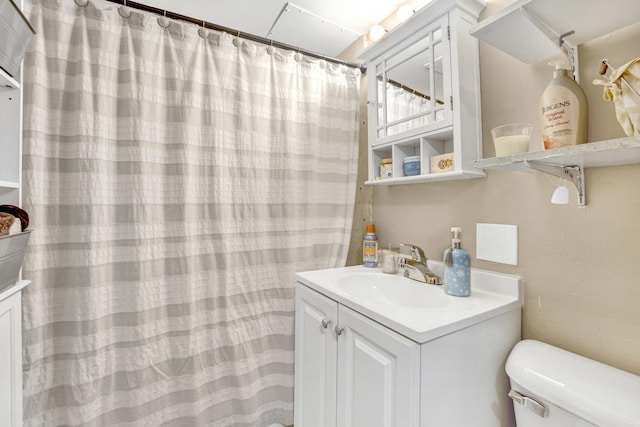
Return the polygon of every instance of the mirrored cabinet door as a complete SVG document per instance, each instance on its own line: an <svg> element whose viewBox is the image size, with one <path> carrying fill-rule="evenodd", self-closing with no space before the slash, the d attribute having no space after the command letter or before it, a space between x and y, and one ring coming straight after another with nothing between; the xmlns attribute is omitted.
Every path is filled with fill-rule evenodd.
<svg viewBox="0 0 640 427"><path fill-rule="evenodd" d="M377 126L377 140L381 143L388 139L405 134L413 134L450 125L452 120L451 105L451 78L449 50L449 40L447 36L448 18L444 16L430 25L423 33L424 37L409 46L399 46L393 55L376 64L376 98L375 102Z"/></svg>

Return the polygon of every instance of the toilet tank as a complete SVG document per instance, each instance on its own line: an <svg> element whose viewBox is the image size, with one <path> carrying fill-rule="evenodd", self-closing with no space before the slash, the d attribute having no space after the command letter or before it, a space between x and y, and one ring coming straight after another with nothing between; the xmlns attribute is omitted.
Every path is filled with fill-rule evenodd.
<svg viewBox="0 0 640 427"><path fill-rule="evenodd" d="M534 340L525 340L519 342L510 353L506 365L506 370L511 382L511 393L518 427L580 427L592 426L607 427L640 427L640 377L598 362Z"/></svg>

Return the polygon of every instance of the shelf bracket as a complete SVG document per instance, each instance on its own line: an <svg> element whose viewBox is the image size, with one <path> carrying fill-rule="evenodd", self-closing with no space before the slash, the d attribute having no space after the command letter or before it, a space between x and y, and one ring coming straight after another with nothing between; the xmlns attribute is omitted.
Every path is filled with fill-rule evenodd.
<svg viewBox="0 0 640 427"><path fill-rule="evenodd" d="M576 82L580 83L579 72L579 65L578 48L565 39L576 32L573 30L560 34L551 28L536 15L523 8L523 13L533 25L535 25L542 34L559 48L560 52L564 53L568 60L571 69L573 73L573 77Z"/></svg>
<svg viewBox="0 0 640 427"><path fill-rule="evenodd" d="M573 30L560 35L558 40L559 46L565 54L567 56L571 70L573 73L573 77L576 82L580 84L579 69L579 63L578 50L577 46L574 46L566 41L565 38L575 33L575 31Z"/></svg>
<svg viewBox="0 0 640 427"><path fill-rule="evenodd" d="M586 196L584 170L583 167L576 165L561 166L539 162L525 160L524 162L529 168L565 179L570 180L575 186L577 190L577 206L586 206Z"/></svg>

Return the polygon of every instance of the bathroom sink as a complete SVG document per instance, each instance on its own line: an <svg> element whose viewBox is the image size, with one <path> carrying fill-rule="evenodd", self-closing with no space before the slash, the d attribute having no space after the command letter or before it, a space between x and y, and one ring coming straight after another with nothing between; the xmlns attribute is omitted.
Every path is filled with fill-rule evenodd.
<svg viewBox="0 0 640 427"><path fill-rule="evenodd" d="M361 314L419 343L428 341L492 318L507 312L520 314L522 285L520 277L485 271L471 268L471 295L467 297L457 297L446 294L442 286L431 285L406 278L399 274L385 274L380 269L357 266L296 273L296 281ZM430 261L428 267L436 274L441 275L443 268L442 263Z"/></svg>
<svg viewBox="0 0 640 427"><path fill-rule="evenodd" d="M337 281L338 286L346 293L360 300L397 307L425 309L442 309L451 304L454 297L446 296L441 287L418 282L411 280L399 275L393 275L363 272L349 273L338 276Z"/></svg>

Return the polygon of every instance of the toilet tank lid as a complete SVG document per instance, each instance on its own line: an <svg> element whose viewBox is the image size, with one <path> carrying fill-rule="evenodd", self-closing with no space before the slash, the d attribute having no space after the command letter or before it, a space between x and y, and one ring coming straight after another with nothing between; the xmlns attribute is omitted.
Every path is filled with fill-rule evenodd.
<svg viewBox="0 0 640 427"><path fill-rule="evenodd" d="M523 388L522 393L530 392L532 397L537 397L545 400L596 425L613 427L622 426L638 426L640 422L640 377L621 370L535 340L525 340L518 343L509 355L506 365L506 371L511 379Z"/></svg>

